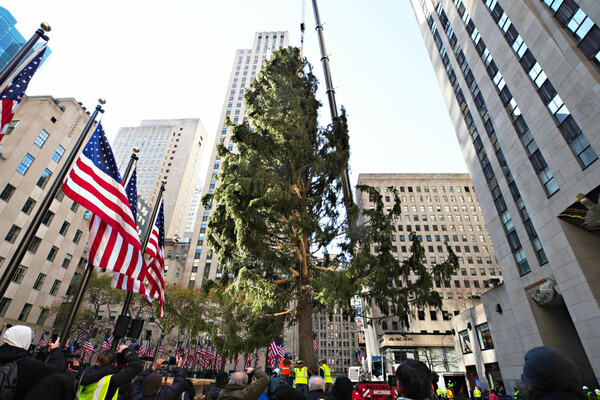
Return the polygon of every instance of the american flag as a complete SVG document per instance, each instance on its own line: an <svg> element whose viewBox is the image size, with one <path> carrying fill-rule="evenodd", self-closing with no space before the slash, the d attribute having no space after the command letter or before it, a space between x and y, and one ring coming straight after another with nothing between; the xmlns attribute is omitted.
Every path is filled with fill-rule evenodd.
<svg viewBox="0 0 600 400"><path fill-rule="evenodd" d="M181 356L181 352L180 347L178 342L176 346L175 356L176 358L180 358Z"/></svg>
<svg viewBox="0 0 600 400"><path fill-rule="evenodd" d="M44 334L43 332L39 340L37 347L45 347L46 343L45 342Z"/></svg>
<svg viewBox="0 0 600 400"><path fill-rule="evenodd" d="M200 340L197 341L193 367L197 367L199 363L200 365L202 360L203 347L200 343Z"/></svg>
<svg viewBox="0 0 600 400"><path fill-rule="evenodd" d="M65 343L65 349L67 349L70 345L71 342L69 338L68 338Z"/></svg>
<svg viewBox="0 0 600 400"><path fill-rule="evenodd" d="M150 341L148 345L147 356L150 357L154 357L155 355L155 345L154 347Z"/></svg>
<svg viewBox="0 0 600 400"><path fill-rule="evenodd" d="M163 353L162 342L160 342L158 346L158 351L157 349L158 354L159 355L157 355L159 359L162 359L163 355Z"/></svg>
<svg viewBox="0 0 600 400"><path fill-rule="evenodd" d="M139 293L146 293L142 282L146 275L146 267L143 256L136 225L126 193L119 174L112 150L100 123L97 127L70 172L63 185L63 192L70 198L93 213L90 223L90 228L88 244L88 263L106 270L121 273L135 281L136 285L127 285L128 290Z"/></svg>
<svg viewBox="0 0 600 400"><path fill-rule="evenodd" d="M90 351L94 353L96 353L94 347L89 338L87 338L84 343L83 347L86 351Z"/></svg>
<svg viewBox="0 0 600 400"><path fill-rule="evenodd" d="M101 346L101 348L106 350L110 350L112 343L114 339L113 331L111 331L110 335L106 336L105 334L105 337Z"/></svg>
<svg viewBox="0 0 600 400"><path fill-rule="evenodd" d="M149 256L147 263L148 267L147 274L149 294L153 298L157 298L159 302L160 308L159 318L162 318L164 314L164 289L165 285L164 280L164 210L164 202L161 205L146 248L145 253Z"/></svg>
<svg viewBox="0 0 600 400"><path fill-rule="evenodd" d="M139 348L137 352L138 356L141 357L146 356L146 349L143 342L141 342Z"/></svg>
<svg viewBox="0 0 600 400"><path fill-rule="evenodd" d="M205 352L205 368L209 368L212 366L214 359L215 353L213 349L209 347L206 347Z"/></svg>
<svg viewBox="0 0 600 400"><path fill-rule="evenodd" d="M222 362L222 358L221 354L216 354L214 369L219 370Z"/></svg>
<svg viewBox="0 0 600 400"><path fill-rule="evenodd" d="M362 365L363 360L366 358L366 354L361 350L357 349L356 351L355 349L355 355L357 359L357 363L359 366Z"/></svg>
<svg viewBox="0 0 600 400"><path fill-rule="evenodd" d="M152 301L150 297L146 292L146 289L140 280L132 278L118 272L114 272L112 281L111 282L111 287L135 293L140 293L144 295L149 306L151 306ZM135 168L132 173L130 178L125 188L134 221L138 220L137 219L137 168Z"/></svg>
<svg viewBox="0 0 600 400"><path fill-rule="evenodd" d="M260 350L256 349L255 354L255 368L259 366L259 362L260 356L259 351Z"/></svg>
<svg viewBox="0 0 600 400"><path fill-rule="evenodd" d="M87 336L89 335L89 331L84 327L82 328L80 328L78 332L77 339L80 342L84 341Z"/></svg>
<svg viewBox="0 0 600 400"><path fill-rule="evenodd" d="M0 96L0 110L1 114L0 125L0 141L1 141L11 122L23 97L33 75L36 71L40 64L41 60L44 55L47 47L44 45L38 50L39 52L14 78L8 86L1 91Z"/></svg>
<svg viewBox="0 0 600 400"><path fill-rule="evenodd" d="M186 346L183 353L183 365L186 367L189 361L189 357L190 353L189 354L190 346L190 339L188 338Z"/></svg>
<svg viewBox="0 0 600 400"><path fill-rule="evenodd" d="M318 348L318 343L316 334L313 330L312 334L313 336L313 349L315 352Z"/></svg>
<svg viewBox="0 0 600 400"><path fill-rule="evenodd" d="M269 345L267 353L267 364L273 368L276 368L280 359L284 356L285 353L280 341L278 339L272 341Z"/></svg>
<svg viewBox="0 0 600 400"><path fill-rule="evenodd" d="M239 358L240 360L239 354L240 353L236 354L236 357L234 370L237 370L239 363Z"/></svg>
<svg viewBox="0 0 600 400"><path fill-rule="evenodd" d="M250 353L246 353L245 362L245 368L247 368L251 367L251 355Z"/></svg>

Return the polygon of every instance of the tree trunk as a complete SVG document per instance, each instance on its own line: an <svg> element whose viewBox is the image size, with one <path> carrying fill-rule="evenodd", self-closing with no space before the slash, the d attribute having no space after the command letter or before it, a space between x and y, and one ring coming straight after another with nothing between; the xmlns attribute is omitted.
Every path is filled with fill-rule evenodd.
<svg viewBox="0 0 600 400"><path fill-rule="evenodd" d="M301 286L302 295L300 294L298 302L297 314L299 341L299 359L304 361L309 370L316 370L316 365L315 352L313 349L313 336L312 313L313 315L312 298L309 288L305 286Z"/></svg>

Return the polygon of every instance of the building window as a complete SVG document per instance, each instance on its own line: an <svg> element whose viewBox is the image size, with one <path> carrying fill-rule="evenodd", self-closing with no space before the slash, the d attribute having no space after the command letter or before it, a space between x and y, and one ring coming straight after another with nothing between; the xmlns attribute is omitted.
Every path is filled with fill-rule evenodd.
<svg viewBox="0 0 600 400"><path fill-rule="evenodd" d="M425 312L422 310L418 310L418 319L422 321L425 320Z"/></svg>
<svg viewBox="0 0 600 400"><path fill-rule="evenodd" d="M472 347L468 332L469 331L465 330L460 332L459 333L459 337L463 354L467 354L472 353Z"/></svg>
<svg viewBox="0 0 600 400"><path fill-rule="evenodd" d="M437 319L437 311L435 310L431 310L430 313L430 317L432 321L438 320Z"/></svg>
<svg viewBox="0 0 600 400"><path fill-rule="evenodd" d="M479 325L476 328L478 338L481 350L486 350L494 348L492 340L491 333L487 322L483 324Z"/></svg>
<svg viewBox="0 0 600 400"><path fill-rule="evenodd" d="M77 212L78 208L79 208L79 204L75 202L73 202L70 208L71 211L76 212Z"/></svg>
<svg viewBox="0 0 600 400"><path fill-rule="evenodd" d="M5 135L10 135L12 131L16 128L20 121L18 120L14 120L12 121L11 121L5 133Z"/></svg>
<svg viewBox="0 0 600 400"><path fill-rule="evenodd" d="M49 226L53 219L55 214L51 211L49 209L44 216L42 220L42 224Z"/></svg>
<svg viewBox="0 0 600 400"><path fill-rule="evenodd" d="M110 311L109 318L110 321L114 321L116 318L116 316L117 312L115 311Z"/></svg>
<svg viewBox="0 0 600 400"><path fill-rule="evenodd" d="M39 179L36 185L43 189L46 185L50 179L52 173L53 172L46 168L42 174Z"/></svg>
<svg viewBox="0 0 600 400"><path fill-rule="evenodd" d="M10 184L7 184L3 190L0 194L0 199L6 201L4 202L8 202L14 193L16 189L16 188Z"/></svg>
<svg viewBox="0 0 600 400"><path fill-rule="evenodd" d="M67 253L61 265L61 267L66 269L69 266L72 259L72 255Z"/></svg>
<svg viewBox="0 0 600 400"><path fill-rule="evenodd" d="M40 148L42 148L44 144L49 136L48 132L43 129L42 130L35 141L34 144Z"/></svg>
<svg viewBox="0 0 600 400"><path fill-rule="evenodd" d="M15 274L12 279L12 282L19 284L21 283L28 269L28 268L22 265L20 265L17 269Z"/></svg>
<svg viewBox="0 0 600 400"><path fill-rule="evenodd" d="M5 314L12 301L13 300L5 297L1 297L3 298L0 301L0 317L4 317Z"/></svg>
<svg viewBox="0 0 600 400"><path fill-rule="evenodd" d="M49 310L45 308L43 308L40 313L40 314L36 323L38 325L44 325L45 322L49 313Z"/></svg>
<svg viewBox="0 0 600 400"><path fill-rule="evenodd" d="M65 148L60 145L59 145L57 149L54 153L51 159L58 163L62 157L65 151Z"/></svg>
<svg viewBox="0 0 600 400"><path fill-rule="evenodd" d="M28 215L30 215L30 214L34 207L36 203L36 201L29 197L26 201L21 210L24 213Z"/></svg>
<svg viewBox="0 0 600 400"><path fill-rule="evenodd" d="M42 287L46 277L46 275L42 273L40 273L37 278L33 286L33 289L37 290L41 290Z"/></svg>
<svg viewBox="0 0 600 400"><path fill-rule="evenodd" d="M30 312L32 308L32 305L27 303L26 303L23 308L18 318L19 321L26 321Z"/></svg>
<svg viewBox="0 0 600 400"><path fill-rule="evenodd" d="M5 239L7 241L10 243L14 243L19 234L21 230L21 228L16 225L13 224L10 229L8 233L6 234Z"/></svg>
<svg viewBox="0 0 600 400"><path fill-rule="evenodd" d="M42 239L36 236L34 236L30 245L28 248L28 251L34 254L35 254L38 249Z"/></svg>
<svg viewBox="0 0 600 400"><path fill-rule="evenodd" d="M59 249L56 246L52 246L47 257L47 260L53 262L57 254Z"/></svg>
<svg viewBox="0 0 600 400"><path fill-rule="evenodd" d="M65 236L71 224L66 221L64 221L59 231L59 235L60 234L63 236Z"/></svg>
<svg viewBox="0 0 600 400"><path fill-rule="evenodd" d="M34 160L34 157L28 153L27 153L24 158L21 162L19 166L17 168L17 172L23 175L25 175L29 168L32 164Z"/></svg>
<svg viewBox="0 0 600 400"><path fill-rule="evenodd" d="M74 243L78 244L80 240L82 235L82 231L81 230L77 230L74 236L73 241Z"/></svg>
<svg viewBox="0 0 600 400"><path fill-rule="evenodd" d="M61 283L61 281L57 280L55 280L53 284L49 293L54 296L56 295L60 287Z"/></svg>

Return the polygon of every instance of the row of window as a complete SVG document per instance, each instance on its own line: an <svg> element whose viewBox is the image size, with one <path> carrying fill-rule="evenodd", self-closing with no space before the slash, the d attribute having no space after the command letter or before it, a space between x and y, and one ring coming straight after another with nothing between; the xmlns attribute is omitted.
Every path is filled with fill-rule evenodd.
<svg viewBox="0 0 600 400"><path fill-rule="evenodd" d="M455 6L480 55L485 63L489 63L487 70L497 89L501 99L506 108L515 126L521 126L522 130L516 129L530 157L529 158L548 196L558 191L558 186L534 140L515 102L497 68L474 23L461 0L454 0ZM508 165L503 152L499 145L494 125L489 115L485 101L473 76L470 68L459 45L455 44L454 50L463 61L461 69L466 77L470 76L470 89L475 103L494 149L498 161L501 166L512 196L518 208L521 219L534 249L540 265L546 264L548 261L519 190ZM502 194L493 192L494 202L506 232L514 231L514 224L508 211ZM440 20L447 19L445 12L440 3L437 8ZM445 31L449 40L456 37L447 23ZM493 185L498 185L494 177L492 177Z"/></svg>
<svg viewBox="0 0 600 400"><path fill-rule="evenodd" d="M427 8L426 4L422 2L423 8L436 45L446 69L447 75L462 113L464 121L470 135L489 189L496 204L505 204L494 173L475 124L463 93L439 33L431 12ZM517 234L514 228L510 231L506 231L506 225L504 225L505 233L515 260L519 267L521 274L529 272L529 267ZM500 217L505 216L510 220L510 215L507 209L498 212ZM456 44L456 39L450 42Z"/></svg>
<svg viewBox="0 0 600 400"><path fill-rule="evenodd" d="M576 157L581 167L585 168L599 158L589 142L543 70L541 66L526 44L514 25L508 17L506 13L497 0L483 0L490 14L502 32L505 39L517 57L522 68L535 86L539 96L553 117L563 137ZM566 4L575 2L565 0L564 7L557 7L564 9L569 8ZM558 5L558 2L550 4Z"/></svg>
<svg viewBox="0 0 600 400"><path fill-rule="evenodd" d="M417 192L426 192L441 192L458 192L460 193L464 191L468 193L472 191L469 186L439 186L441 187L434 186L430 187L426 185L421 188L421 186L399 186L395 188L401 193L406 192L410 193ZM384 187L384 192L389 194L389 187ZM381 192L381 187L374 187L380 194Z"/></svg>

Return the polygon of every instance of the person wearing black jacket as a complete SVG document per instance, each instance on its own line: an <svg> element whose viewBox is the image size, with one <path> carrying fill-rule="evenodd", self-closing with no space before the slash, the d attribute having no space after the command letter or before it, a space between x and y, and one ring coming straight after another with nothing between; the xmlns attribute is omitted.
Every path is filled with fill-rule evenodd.
<svg viewBox="0 0 600 400"><path fill-rule="evenodd" d="M102 351L93 367L88 368L82 372L80 383L82 392L81 399L94 398L93 394L96 390L100 390L101 381L104 377L111 376L105 396L101 399L113 399L118 392L118 388L128 383L143 369L143 365L135 351L124 344L118 347L117 354L122 354L125 360L126 364L121 370L114 365L117 357L112 351Z"/></svg>
<svg viewBox="0 0 600 400"><path fill-rule="evenodd" d="M17 360L17 385L15 395L15 399L23 399L30 390L46 377L54 373L63 373L67 367L63 353L59 347L59 338L49 345L49 357L46 363L37 359L31 358L29 348L33 338L33 333L32 329L26 326L17 325L7 329L3 336L5 343L0 348L0 364L8 364Z"/></svg>
<svg viewBox="0 0 600 400"><path fill-rule="evenodd" d="M130 391L129 400L173 400L177 399L179 395L185 391L186 372L182 367L183 363L183 358L176 358L176 364L177 368L175 376L171 385L161 385L162 381L162 375L157 370L162 367L165 360L160 359L150 368L142 372L136 379L132 385Z"/></svg>

